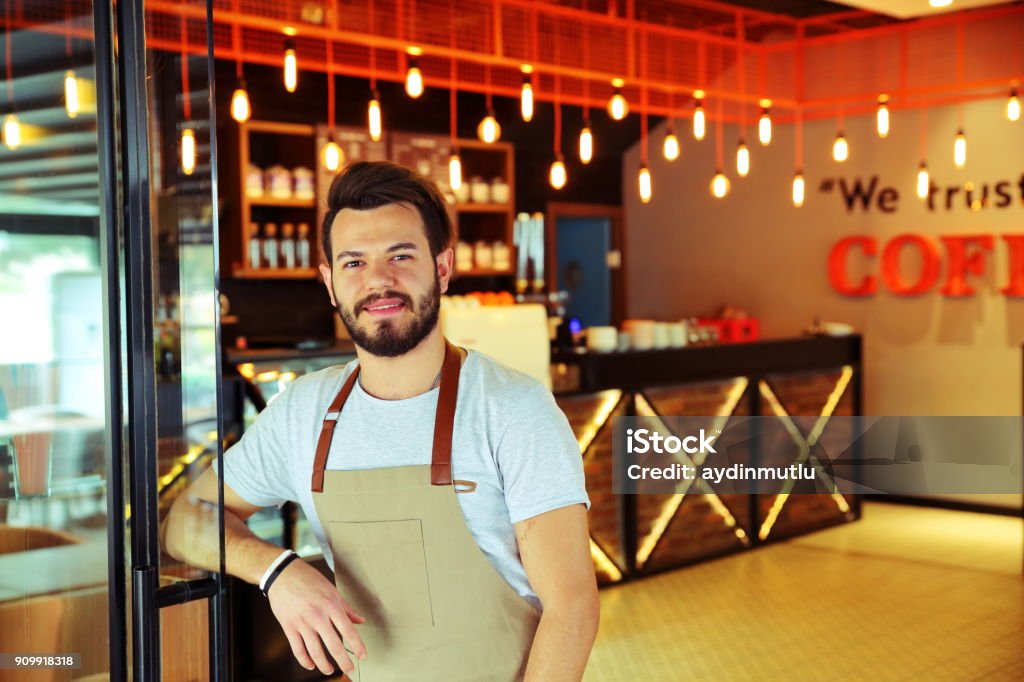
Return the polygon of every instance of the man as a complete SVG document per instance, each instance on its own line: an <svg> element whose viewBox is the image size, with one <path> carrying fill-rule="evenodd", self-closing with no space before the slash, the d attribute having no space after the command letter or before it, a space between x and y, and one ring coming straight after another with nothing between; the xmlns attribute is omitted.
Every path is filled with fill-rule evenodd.
<svg viewBox="0 0 1024 682"><path fill-rule="evenodd" d="M388 680L580 680L596 634L599 606L590 555L581 457L571 430L545 386L480 354L448 345L438 327L440 295L446 291L453 270L452 225L440 193L432 183L397 164L355 163L332 182L322 238L328 264L319 266L330 297L356 345L358 361L301 377L276 398L239 442L225 454L226 571L263 589L299 663L332 674L331 658L354 679L369 682ZM217 479L212 466L176 501L162 530L166 551L176 558L214 571L219 547L212 505L217 501ZM256 510L288 500L300 503L335 573L336 587L308 564L255 537L243 522Z"/></svg>

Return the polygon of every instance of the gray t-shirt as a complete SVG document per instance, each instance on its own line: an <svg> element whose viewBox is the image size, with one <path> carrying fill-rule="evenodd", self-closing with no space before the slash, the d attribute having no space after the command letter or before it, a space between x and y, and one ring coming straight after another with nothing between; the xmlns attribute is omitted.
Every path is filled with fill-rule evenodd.
<svg viewBox="0 0 1024 682"><path fill-rule="evenodd" d="M470 350L461 370L452 449L453 478L478 482L476 492L457 496L470 533L493 566L518 593L540 608L541 604L526 578L512 524L558 508L581 503L589 507L579 446L566 419L546 386L479 353ZM225 483L251 504L261 506L279 506L288 500L300 504L331 567L334 561L316 512L310 487L315 449L327 408L357 361L302 376L272 401L238 443L225 452ZM408 399L391 401L378 399L366 393L357 382L339 417L326 467L330 470L352 470L430 464L438 388Z"/></svg>

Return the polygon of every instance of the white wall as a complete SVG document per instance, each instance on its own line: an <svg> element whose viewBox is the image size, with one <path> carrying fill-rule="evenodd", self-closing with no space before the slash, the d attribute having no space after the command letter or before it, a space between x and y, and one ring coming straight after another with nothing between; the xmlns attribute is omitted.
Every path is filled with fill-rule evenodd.
<svg viewBox="0 0 1024 682"><path fill-rule="evenodd" d="M934 291L914 298L896 296L883 289L870 298L848 298L834 291L827 278L827 260L831 247L842 237L857 234L877 236L882 246L890 237L907 232L927 235L1024 233L1024 205L1017 185L1024 171L1024 121L1010 123L1003 114L1003 99L965 104L964 123L968 138L968 168L955 171L951 148L957 125L957 108L936 108L928 111L928 161L933 180L940 185L1011 181L1014 200L1010 207L970 211L961 201L948 212L943 206L930 213L914 192L919 153L919 112L893 111L892 132L884 141L874 134L874 117L847 118L845 126L851 149L849 161L839 165L830 158L835 121L820 121L804 124L807 201L801 210L790 205L790 185L794 167L793 128L777 125L771 147L760 147L753 126L746 133L752 156L752 173L743 180L734 175L736 127L725 127L725 159L733 190L725 200L715 200L707 189L715 166L714 125L700 144L689 135L689 120L679 121L683 155L671 165L660 154L664 126L650 134L650 161L655 195L649 205L639 202L635 181L640 155L636 146L624 158L628 316L670 319L714 312L725 303L742 306L761 319L764 337L797 336L814 317L851 323L864 335L865 415L1018 415L1022 413L1022 344L1024 340L1024 299L1007 298L998 292L1006 283L1007 249L998 239L984 278L970 278L979 291L971 298L949 299L938 292L946 274L945 263ZM818 190L823 179L868 179L878 173L880 185L899 189L898 211L887 215L878 210L847 212L837 189L825 194ZM916 272L908 254L907 276ZM853 252L851 265L866 260Z"/></svg>

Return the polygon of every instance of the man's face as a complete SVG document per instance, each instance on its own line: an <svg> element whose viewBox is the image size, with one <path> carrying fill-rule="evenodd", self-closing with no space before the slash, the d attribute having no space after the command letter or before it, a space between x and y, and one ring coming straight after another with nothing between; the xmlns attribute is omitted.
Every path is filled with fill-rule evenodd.
<svg viewBox="0 0 1024 682"><path fill-rule="evenodd" d="M334 305L356 345L375 356L396 357L409 352L434 330L438 319L440 295L446 291L451 272L453 253L449 248L432 259L422 220L415 208L402 204L391 204L367 210L342 209L331 226L332 266L321 265L320 270Z"/></svg>

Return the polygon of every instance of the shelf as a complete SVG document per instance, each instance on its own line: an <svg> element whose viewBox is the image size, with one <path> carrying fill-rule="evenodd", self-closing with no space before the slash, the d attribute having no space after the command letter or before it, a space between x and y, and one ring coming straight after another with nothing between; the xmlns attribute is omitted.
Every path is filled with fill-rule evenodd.
<svg viewBox="0 0 1024 682"><path fill-rule="evenodd" d="M490 268L486 269L482 268L476 268L469 270L460 271L456 270L455 275L458 277L472 277L495 276L509 276L513 275L513 269L511 267L504 269L496 269Z"/></svg>
<svg viewBox="0 0 1024 682"><path fill-rule="evenodd" d="M457 212L466 213L512 213L513 207L507 203L502 204L496 203L456 203L455 208Z"/></svg>
<svg viewBox="0 0 1024 682"><path fill-rule="evenodd" d="M262 197L246 197L246 201L253 206L270 206L281 207L304 208L315 208L315 199L282 198Z"/></svg>
<svg viewBox="0 0 1024 682"><path fill-rule="evenodd" d="M245 268L241 268L233 271L233 276L238 279L314 279L319 276L319 272L316 268L302 269L265 269L253 270Z"/></svg>

